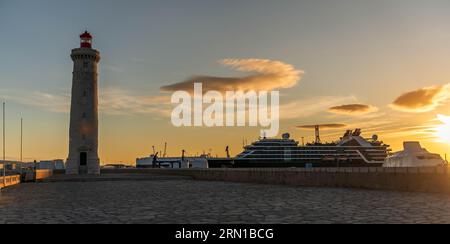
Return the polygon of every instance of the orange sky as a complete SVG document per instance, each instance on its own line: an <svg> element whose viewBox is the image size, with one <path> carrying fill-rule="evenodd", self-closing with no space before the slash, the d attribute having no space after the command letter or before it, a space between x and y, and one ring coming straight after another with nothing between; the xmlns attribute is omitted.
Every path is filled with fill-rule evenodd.
<svg viewBox="0 0 450 244"><path fill-rule="evenodd" d="M134 163L136 158L151 155L153 144L159 151L167 141L169 155L178 156L183 148L193 155L211 151L213 155L225 156L225 146L230 145L233 156L239 153L245 138L249 143L259 137L259 128L176 128L171 125L168 115L173 107L169 102L171 88L179 88L191 84L193 76L218 89L226 87L279 90L281 95L281 133L290 132L294 138L300 141L303 135L309 141L313 140L313 131L296 129L297 125L341 123L347 127L322 132L324 141L336 140L348 129L362 128L364 136L370 137L375 133L395 150L401 150L402 141L418 140L431 151L443 154L450 153L450 142L438 141L432 129L442 123L436 120L437 114L450 115L449 87L450 79L450 34L448 30L450 1L392 0L366 1L283 1L207 1L203 0L183 1L143 1L131 5L125 2L116 1L106 4L84 0L62 3L46 0L21 4L17 1L0 1L0 31L9 37L0 39L3 57L0 61L0 99L7 102L7 140L6 151L8 159L19 159L20 118L24 117L24 156L26 160L66 159L68 151L68 131L72 62L69 56L71 49L79 46L78 35L87 28L94 36L94 47L102 53L99 69L100 101L100 156L103 163L121 162Z"/></svg>

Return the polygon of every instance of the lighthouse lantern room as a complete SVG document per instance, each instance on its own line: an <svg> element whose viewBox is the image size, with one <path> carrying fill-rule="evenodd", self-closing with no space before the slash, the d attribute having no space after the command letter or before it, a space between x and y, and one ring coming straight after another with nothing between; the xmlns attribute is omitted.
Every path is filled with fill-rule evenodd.
<svg viewBox="0 0 450 244"><path fill-rule="evenodd" d="M80 35L81 47L82 48L92 48L92 36L89 32L85 31L84 33Z"/></svg>

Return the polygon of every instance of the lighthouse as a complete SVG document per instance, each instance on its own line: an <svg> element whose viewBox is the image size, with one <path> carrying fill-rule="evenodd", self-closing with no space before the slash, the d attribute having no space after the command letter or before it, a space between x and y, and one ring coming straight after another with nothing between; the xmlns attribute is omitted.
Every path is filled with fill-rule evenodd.
<svg viewBox="0 0 450 244"><path fill-rule="evenodd" d="M71 100L70 125L69 138L69 153L66 165L66 174L87 174L96 175L100 174L100 162L98 154L98 76L97 69L100 58L100 52L92 48L92 35L86 31L86 32L80 35L80 47L72 50L71 55L73 62L73 74Z"/></svg>

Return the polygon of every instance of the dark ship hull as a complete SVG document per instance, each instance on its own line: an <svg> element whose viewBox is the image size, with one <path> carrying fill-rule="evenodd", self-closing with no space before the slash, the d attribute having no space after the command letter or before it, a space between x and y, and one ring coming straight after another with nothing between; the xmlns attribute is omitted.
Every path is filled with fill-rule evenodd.
<svg viewBox="0 0 450 244"><path fill-rule="evenodd" d="M225 159L213 159L208 159L209 168L323 168L346 167L382 167L383 163L368 163L361 161L347 161L333 162L329 161L325 162L321 161L313 162L315 161L294 161L284 162L277 160L266 160L262 161L239 159L235 158Z"/></svg>

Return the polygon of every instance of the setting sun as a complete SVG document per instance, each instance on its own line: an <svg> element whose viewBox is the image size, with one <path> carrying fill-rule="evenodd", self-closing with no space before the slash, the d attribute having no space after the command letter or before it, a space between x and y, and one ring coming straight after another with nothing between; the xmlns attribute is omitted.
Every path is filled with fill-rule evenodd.
<svg viewBox="0 0 450 244"><path fill-rule="evenodd" d="M437 119L443 123L443 124L436 126L435 130L435 134L438 139L439 137L439 141L442 142L449 144L450 144L450 116L440 115L439 116L438 114Z"/></svg>

